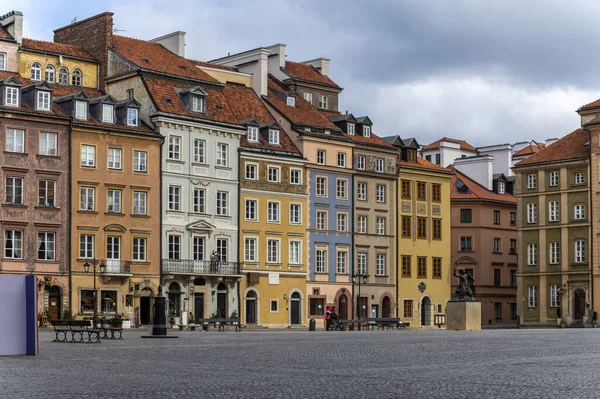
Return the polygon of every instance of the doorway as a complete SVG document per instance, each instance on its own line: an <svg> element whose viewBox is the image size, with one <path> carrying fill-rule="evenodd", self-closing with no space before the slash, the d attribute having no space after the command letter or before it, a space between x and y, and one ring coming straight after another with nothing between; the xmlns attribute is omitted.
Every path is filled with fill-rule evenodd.
<svg viewBox="0 0 600 399"><path fill-rule="evenodd" d="M245 305L246 305L246 324L257 324L257 296L256 291L252 290L247 293Z"/></svg>
<svg viewBox="0 0 600 399"><path fill-rule="evenodd" d="M574 295L574 320L582 320L585 313L586 304L585 295L585 290L582 288L576 288Z"/></svg>
<svg viewBox="0 0 600 399"><path fill-rule="evenodd" d="M391 317L391 301L389 297L387 296L385 296L382 301L382 316L383 318L387 318Z"/></svg>
<svg viewBox="0 0 600 399"><path fill-rule="evenodd" d="M301 300L300 295L298 292L294 292L291 296L291 305L290 309L291 315L290 319L292 325L295 325L300 324L300 319L301 319L300 315L301 311L300 304Z"/></svg>
<svg viewBox="0 0 600 399"><path fill-rule="evenodd" d="M227 309L227 288L224 283L220 283L217 287L217 318L228 318Z"/></svg>
<svg viewBox="0 0 600 399"><path fill-rule="evenodd" d="M431 324L431 301L429 297L425 297L422 299L421 306L421 325L424 326L430 326Z"/></svg>
<svg viewBox="0 0 600 399"><path fill-rule="evenodd" d="M379 310L379 305L377 304L372 304L371 307L371 318L378 318Z"/></svg>
<svg viewBox="0 0 600 399"><path fill-rule="evenodd" d="M60 319L61 311L61 305L62 297L60 289L58 286L52 286L49 291L48 306L48 311L50 320L56 320Z"/></svg>
<svg viewBox="0 0 600 399"><path fill-rule="evenodd" d="M339 307L338 311L340 316L342 320L348 320L348 314L347 297L345 294L341 294L338 301L339 305Z"/></svg>
<svg viewBox="0 0 600 399"><path fill-rule="evenodd" d="M198 322L199 319L204 319L204 293L195 293L194 300L194 312L195 322Z"/></svg>

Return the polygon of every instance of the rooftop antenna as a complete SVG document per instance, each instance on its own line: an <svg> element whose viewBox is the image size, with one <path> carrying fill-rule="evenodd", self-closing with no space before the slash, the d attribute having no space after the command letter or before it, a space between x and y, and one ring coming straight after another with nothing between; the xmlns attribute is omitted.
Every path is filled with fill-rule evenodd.
<svg viewBox="0 0 600 399"><path fill-rule="evenodd" d="M73 20L72 19L71 24L74 24L77 20L77 16L75 16Z"/></svg>

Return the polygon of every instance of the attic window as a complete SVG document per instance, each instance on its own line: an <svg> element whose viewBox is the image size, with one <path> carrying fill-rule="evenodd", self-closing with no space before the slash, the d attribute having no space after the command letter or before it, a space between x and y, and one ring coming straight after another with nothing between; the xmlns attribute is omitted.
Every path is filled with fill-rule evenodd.
<svg viewBox="0 0 600 399"><path fill-rule="evenodd" d="M10 106L18 106L19 104L19 89L14 87L7 87L5 93L5 105Z"/></svg>
<svg viewBox="0 0 600 399"><path fill-rule="evenodd" d="M290 106L295 107L295 97L291 96L287 96L287 105Z"/></svg>
<svg viewBox="0 0 600 399"><path fill-rule="evenodd" d="M275 145L279 145L280 144L279 135L279 130L275 130L271 129L269 131L269 144Z"/></svg>
<svg viewBox="0 0 600 399"><path fill-rule="evenodd" d="M41 65L37 62L33 64L31 68L31 80L33 80L37 81L41 80Z"/></svg>
<svg viewBox="0 0 600 399"><path fill-rule="evenodd" d="M498 182L498 184L497 188L498 194L505 194L505 183L503 182Z"/></svg>
<svg viewBox="0 0 600 399"><path fill-rule="evenodd" d="M251 142L258 142L258 128L253 126L249 126L248 128L247 135L247 140Z"/></svg>
<svg viewBox="0 0 600 399"><path fill-rule="evenodd" d="M369 138L371 135L371 127L369 126L364 126L363 129L363 136Z"/></svg>
<svg viewBox="0 0 600 399"><path fill-rule="evenodd" d="M350 135L354 135L355 133L355 125L352 123L348 123L347 132Z"/></svg>
<svg viewBox="0 0 600 399"><path fill-rule="evenodd" d="M307 126L305 126L304 130L308 132L312 131L311 130L311 128Z"/></svg>
<svg viewBox="0 0 600 399"><path fill-rule="evenodd" d="M325 129L324 133L328 135L330 134L330 130L329 129Z"/></svg>
<svg viewBox="0 0 600 399"><path fill-rule="evenodd" d="M130 126L138 126L138 110L135 108L127 108L127 125Z"/></svg>
<svg viewBox="0 0 600 399"><path fill-rule="evenodd" d="M219 105L217 106L216 107L217 112L222 112L222 106Z"/></svg>
<svg viewBox="0 0 600 399"><path fill-rule="evenodd" d="M83 120L87 119L87 103L84 101L75 101L75 118Z"/></svg>
<svg viewBox="0 0 600 399"><path fill-rule="evenodd" d="M41 91L37 91L37 100L36 109L38 110L49 111L50 109L50 94L49 92Z"/></svg>
<svg viewBox="0 0 600 399"><path fill-rule="evenodd" d="M142 61L148 64L149 64L149 59L145 58L142 58Z"/></svg>
<svg viewBox="0 0 600 399"><path fill-rule="evenodd" d="M185 70L186 70L186 66L180 65L182 66L179 66L180 69Z"/></svg>
<svg viewBox="0 0 600 399"><path fill-rule="evenodd" d="M172 106L172 100L169 98L165 98L165 102L166 100L167 105Z"/></svg>
<svg viewBox="0 0 600 399"><path fill-rule="evenodd" d="M458 178L455 184L455 187L458 193L470 193L468 186L467 186L459 179Z"/></svg>
<svg viewBox="0 0 600 399"><path fill-rule="evenodd" d="M113 105L107 104L103 104L102 117L102 122L107 123L113 123L114 118L113 117L114 113L114 109Z"/></svg>
<svg viewBox="0 0 600 399"><path fill-rule="evenodd" d="M205 110L205 99L201 97L197 96L192 96L191 101L191 107L192 111L197 112L204 112Z"/></svg>

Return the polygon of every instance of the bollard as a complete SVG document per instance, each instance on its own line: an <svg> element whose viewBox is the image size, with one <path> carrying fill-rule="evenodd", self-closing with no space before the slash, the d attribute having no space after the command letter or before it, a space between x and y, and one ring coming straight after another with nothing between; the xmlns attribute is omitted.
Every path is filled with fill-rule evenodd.
<svg viewBox="0 0 600 399"><path fill-rule="evenodd" d="M315 319L310 319L309 326L309 331L315 331L316 329L316 323Z"/></svg>

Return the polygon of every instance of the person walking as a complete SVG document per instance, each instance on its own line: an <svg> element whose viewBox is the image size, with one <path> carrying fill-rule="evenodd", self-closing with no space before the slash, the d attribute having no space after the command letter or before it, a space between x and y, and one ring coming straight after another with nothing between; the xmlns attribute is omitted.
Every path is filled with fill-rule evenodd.
<svg viewBox="0 0 600 399"><path fill-rule="evenodd" d="M332 323L334 311L334 307L332 305L328 305L326 309L325 315L326 323L326 331L329 331L330 327Z"/></svg>

